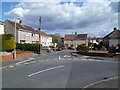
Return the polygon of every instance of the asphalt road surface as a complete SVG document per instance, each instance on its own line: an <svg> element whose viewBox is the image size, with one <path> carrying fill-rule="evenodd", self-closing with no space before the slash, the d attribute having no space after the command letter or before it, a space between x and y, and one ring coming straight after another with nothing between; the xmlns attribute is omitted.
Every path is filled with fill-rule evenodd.
<svg viewBox="0 0 120 90"><path fill-rule="evenodd" d="M12 65L7 68L3 68L2 71L2 84L3 88L85 88L90 87L94 88L92 85L96 83L94 82L101 82L102 84L98 86L98 88L117 88L118 86L118 82L117 84L118 78L118 62L113 59L107 58L102 58L90 57L82 55L76 55L74 52L72 56L71 53L75 51L66 50L64 51L60 51L49 54L42 56L37 55L28 59L27 62L19 63L15 64L17 65ZM108 84L103 84L105 79L107 83ZM97 87L97 86L95 86L96 89ZM110 80L113 79L112 81Z"/></svg>

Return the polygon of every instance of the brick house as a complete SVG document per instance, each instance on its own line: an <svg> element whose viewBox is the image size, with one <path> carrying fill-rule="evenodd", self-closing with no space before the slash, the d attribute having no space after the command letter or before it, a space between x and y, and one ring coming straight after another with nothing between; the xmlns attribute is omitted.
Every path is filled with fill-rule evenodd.
<svg viewBox="0 0 120 90"><path fill-rule="evenodd" d="M88 46L88 43L87 34L80 34L74 33L76 34L66 34L64 37L64 45L67 47L71 47L76 48L78 45L83 44Z"/></svg>
<svg viewBox="0 0 120 90"><path fill-rule="evenodd" d="M35 30L31 27L23 24L21 19L18 24L17 22L16 25L16 42L19 43L39 43L39 31L37 30ZM13 34L14 35L15 31L14 33L15 29L15 22L14 22L10 20L6 20L5 23L5 33L8 34ZM52 44L52 37L51 37L44 32L41 32L41 40L42 46L48 46Z"/></svg>
<svg viewBox="0 0 120 90"><path fill-rule="evenodd" d="M103 42L106 47L110 47L113 46L120 49L120 30L119 30L116 28L114 28L112 32L107 35L103 38Z"/></svg>

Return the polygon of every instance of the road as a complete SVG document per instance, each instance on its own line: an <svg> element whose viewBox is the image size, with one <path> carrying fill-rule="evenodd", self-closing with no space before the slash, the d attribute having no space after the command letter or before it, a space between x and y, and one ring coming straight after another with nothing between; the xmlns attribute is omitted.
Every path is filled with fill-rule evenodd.
<svg viewBox="0 0 120 90"><path fill-rule="evenodd" d="M90 57L82 55L71 55L71 52L75 52L73 51L66 50L64 51L60 51L49 54L42 56L37 55L28 59L27 62L18 63L14 65L12 65L7 68L3 68L2 71L2 84L3 88L84 88L88 86L91 86L93 83L98 82L104 80L109 81L110 78L113 78L118 77L118 62L108 58L102 58ZM112 86L110 81L109 83L101 85L99 85L99 88L116 88L118 87L117 83L113 83Z"/></svg>

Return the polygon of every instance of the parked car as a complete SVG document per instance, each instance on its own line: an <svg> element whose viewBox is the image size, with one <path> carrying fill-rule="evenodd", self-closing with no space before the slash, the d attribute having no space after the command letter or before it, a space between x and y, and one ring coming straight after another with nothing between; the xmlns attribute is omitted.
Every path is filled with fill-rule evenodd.
<svg viewBox="0 0 120 90"><path fill-rule="evenodd" d="M56 51L61 51L63 49L61 48L57 48Z"/></svg>
<svg viewBox="0 0 120 90"><path fill-rule="evenodd" d="M72 47L68 47L68 50L74 50L74 48Z"/></svg>
<svg viewBox="0 0 120 90"><path fill-rule="evenodd" d="M68 49L65 47L60 48L63 50Z"/></svg>
<svg viewBox="0 0 120 90"><path fill-rule="evenodd" d="M49 46L46 46L42 47L42 49L48 51L46 52L51 52L52 50Z"/></svg>

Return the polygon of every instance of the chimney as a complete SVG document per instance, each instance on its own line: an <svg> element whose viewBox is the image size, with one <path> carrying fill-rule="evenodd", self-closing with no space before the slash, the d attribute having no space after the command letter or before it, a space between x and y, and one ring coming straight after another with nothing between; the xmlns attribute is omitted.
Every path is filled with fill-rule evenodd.
<svg viewBox="0 0 120 90"><path fill-rule="evenodd" d="M77 34L77 32L74 33Z"/></svg>
<svg viewBox="0 0 120 90"><path fill-rule="evenodd" d="M114 27L113 31L114 29L114 31L118 29L115 27Z"/></svg>
<svg viewBox="0 0 120 90"><path fill-rule="evenodd" d="M22 20L21 20L19 22L22 26Z"/></svg>

